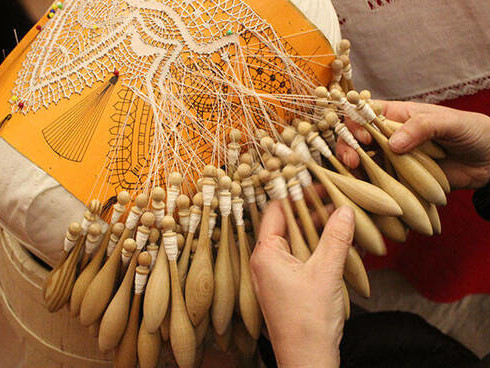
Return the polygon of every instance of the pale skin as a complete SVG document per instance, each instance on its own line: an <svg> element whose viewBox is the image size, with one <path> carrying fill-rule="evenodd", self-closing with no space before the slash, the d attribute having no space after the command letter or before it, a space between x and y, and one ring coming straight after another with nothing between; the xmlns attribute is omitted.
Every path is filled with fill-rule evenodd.
<svg viewBox="0 0 490 368"><path fill-rule="evenodd" d="M354 213L348 206L337 209L331 216L323 232L318 246L309 260L304 264L291 255L288 243L285 238L287 233L286 221L279 202L273 202L268 206L263 218L258 242L250 260L253 281L279 367L337 367L341 364L339 348L344 322L343 303L341 287L343 269L348 247L352 242L354 226ZM447 158L440 163L448 178L452 188L479 188L490 182L490 117L482 114L461 111L440 106L407 102L384 102L383 114L389 119L404 123L390 138L389 143L392 150L398 153L408 152L429 139L436 141L447 151ZM337 155L349 168L356 168L359 164L358 154L342 141L337 146ZM366 144L371 143L371 137L362 127L350 121L345 122L360 142Z"/></svg>
<svg viewBox="0 0 490 368"><path fill-rule="evenodd" d="M319 243L309 260L303 263L290 254L289 246L285 238L287 233L286 221L279 202L273 202L267 207L262 223L258 241L250 261L253 281L276 356L279 367L338 367L340 363L339 345L341 340L344 321L344 311L342 291L342 275L348 248L352 243L354 227L354 212L348 207L341 207L332 214L324 230Z"/></svg>
<svg viewBox="0 0 490 368"><path fill-rule="evenodd" d="M478 188L487 184L490 179L490 117L483 114L463 111L435 105L409 102L394 102L383 101L383 114L389 119L404 123L391 137L389 141L390 147L395 153L406 153L428 140L432 139L443 147L448 154L447 158L439 162L446 175L453 189L472 188ZM343 142L338 142L336 155L350 168L356 168L359 164L357 153ZM360 142L366 144L371 144L371 136L359 125L347 120L346 124Z"/></svg>

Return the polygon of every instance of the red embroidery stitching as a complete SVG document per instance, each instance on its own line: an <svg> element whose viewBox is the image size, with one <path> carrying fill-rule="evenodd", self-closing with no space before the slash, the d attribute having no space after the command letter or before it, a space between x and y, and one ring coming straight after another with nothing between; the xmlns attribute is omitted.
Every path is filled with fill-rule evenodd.
<svg viewBox="0 0 490 368"><path fill-rule="evenodd" d="M389 5L395 2L395 0L365 0L371 11L372 10L376 10L381 7L388 5Z"/></svg>

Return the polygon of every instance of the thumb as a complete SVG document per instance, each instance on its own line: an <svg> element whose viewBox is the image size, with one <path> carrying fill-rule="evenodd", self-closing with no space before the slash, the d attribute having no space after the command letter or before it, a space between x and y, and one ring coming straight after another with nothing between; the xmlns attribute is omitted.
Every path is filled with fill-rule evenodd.
<svg viewBox="0 0 490 368"><path fill-rule="evenodd" d="M343 206L336 210L330 218L323 232L320 240L316 249L311 257L308 261L312 266L323 272L327 270L334 278L339 279L342 277L345 261L347 256L348 250L352 243L354 232L355 222L354 224L355 216L354 211L349 206Z"/></svg>
<svg viewBox="0 0 490 368"><path fill-rule="evenodd" d="M456 135L460 129L460 127L455 121L445 114L432 112L433 113L420 113L414 115L409 119L398 129L392 134L389 140L390 148L397 153L405 153L410 151L414 148L428 140L435 138L441 139L451 137Z"/></svg>
<svg viewBox="0 0 490 368"><path fill-rule="evenodd" d="M265 272L270 271L272 265L280 263L281 264L287 264L300 262L290 254L289 244L287 242L283 237L276 235L270 235L263 240L258 241L254 249L250 259L250 265L252 273L259 276Z"/></svg>

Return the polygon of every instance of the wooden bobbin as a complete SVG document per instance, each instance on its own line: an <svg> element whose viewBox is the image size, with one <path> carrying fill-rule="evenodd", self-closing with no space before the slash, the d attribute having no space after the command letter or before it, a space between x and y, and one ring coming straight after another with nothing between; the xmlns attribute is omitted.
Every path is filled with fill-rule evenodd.
<svg viewBox="0 0 490 368"><path fill-rule="evenodd" d="M143 307L143 312L146 328L149 333L156 333L163 321L165 317L169 303L170 291L170 281L169 266L165 250L161 245L158 251L156 262L150 275L146 289ZM161 222L161 226L163 234L172 231L175 225L175 220L170 216L164 216Z"/></svg>
<svg viewBox="0 0 490 368"><path fill-rule="evenodd" d="M346 93L355 89L354 86L352 79L352 69L349 56L346 54L340 56L340 60L342 61L343 65L341 85L343 89Z"/></svg>
<svg viewBox="0 0 490 368"><path fill-rule="evenodd" d="M223 176L219 182L219 204L221 216L221 227L218 252L215 265L214 282L214 293L211 314L214 328L218 335L223 335L229 327L233 313L235 302L235 288L234 279L230 254L229 233L230 217L232 207L231 202L231 179L227 176Z"/></svg>
<svg viewBox="0 0 490 368"><path fill-rule="evenodd" d="M114 233L114 236L120 236L124 228L124 224L116 223L118 224L110 225L105 233L101 243L94 256L88 265L78 277L74 285L70 298L70 312L73 317L77 317L80 312L80 308L83 297L87 288L99 270L106 253L107 248L112 234Z"/></svg>
<svg viewBox="0 0 490 368"><path fill-rule="evenodd" d="M130 213L126 221L126 226L114 250L106 262L97 275L90 284L83 298L80 313L80 321L85 326L90 326L99 320L109 302L113 289L115 280L119 270L121 253L124 241L132 234L137 225L139 219L142 214L142 209L146 207L148 203L148 196L141 194L136 197L135 204L131 209Z"/></svg>
<svg viewBox="0 0 490 368"><path fill-rule="evenodd" d="M168 183L169 181L170 186L167 193L167 197L166 214L172 216L176 207L176 201L181 192L181 188L180 187L183 181L182 175L178 172L172 172L169 176Z"/></svg>
<svg viewBox="0 0 490 368"><path fill-rule="evenodd" d="M214 275L213 273L210 246L209 223L211 208L211 203L213 199L215 190L214 179L216 171L215 167L211 165L207 165L204 169L203 192L203 208L198 245L186 279L185 296L186 304L189 316L194 326L197 326L204 318L211 306L214 290Z"/></svg>
<svg viewBox="0 0 490 368"><path fill-rule="evenodd" d="M363 125L378 143L381 148L394 167L398 175L406 180L417 193L430 203L438 205L446 205L446 197L444 191L441 186L425 167L410 154L397 154L391 151L388 142L388 138L371 125L372 122L377 123L377 118L371 109L371 115L374 119L368 119L362 118L367 122ZM345 100L337 94L332 93L332 98L338 101L349 109L348 103L354 104L359 112L364 108L370 108L360 98L357 92L351 91L349 94L349 101ZM383 125L379 124L378 128L382 129Z"/></svg>
<svg viewBox="0 0 490 368"><path fill-rule="evenodd" d="M169 264L171 281L171 306L169 323L169 333L172 350L178 365L182 368L190 368L194 367L196 356L196 337L194 329L187 311L182 292L178 270L176 261L178 252L177 238L175 233L171 231L164 234L163 240Z"/></svg>
<svg viewBox="0 0 490 368"><path fill-rule="evenodd" d="M165 214L165 202L164 202L166 194L165 190L158 186L153 189L151 198L152 210L155 216L155 223L157 228L161 228L161 223Z"/></svg>
<svg viewBox="0 0 490 368"><path fill-rule="evenodd" d="M343 39L339 42L338 47L338 51L337 51L340 56L342 55L346 55L349 56L351 47L351 42L347 39Z"/></svg>
<svg viewBox="0 0 490 368"><path fill-rule="evenodd" d="M89 226L87 235L85 241L85 250L80 263L80 270L83 271L89 262L93 253L95 252L99 243L101 239L103 229L100 223L95 222Z"/></svg>
<svg viewBox="0 0 490 368"><path fill-rule="evenodd" d="M128 321L122 339L115 352L114 367L117 368L134 368L137 364L137 347L139 324L139 317L141 305L141 299L149 272L149 266L151 263L151 256L146 252L141 252L138 257L138 265L136 269L134 297L132 303Z"/></svg>
<svg viewBox="0 0 490 368"><path fill-rule="evenodd" d="M444 150L441 146L436 143L432 141L426 141L418 147L421 151L430 157L436 160L441 160L446 158L447 156ZM383 107L381 103L377 102L371 102L370 105L380 121L384 125L388 128L393 132L401 127L404 123L397 122L386 118L382 113Z"/></svg>
<svg viewBox="0 0 490 368"><path fill-rule="evenodd" d="M240 175L243 194L250 213L251 218L255 237L257 240L260 227L260 216L257 205L255 195L255 189L251 178L252 170L250 165L245 163L241 163L237 169L237 173Z"/></svg>
<svg viewBox="0 0 490 368"><path fill-rule="evenodd" d="M240 184L233 182L231 187L232 203L232 209L235 221L238 237L240 261L240 278L238 304L242 320L245 325L247 330L256 341L260 335L262 324L262 317L259 305L253 289L249 259L250 257L250 250L249 248L243 220L243 199L240 198L241 189Z"/></svg>
<svg viewBox="0 0 490 368"><path fill-rule="evenodd" d="M189 228L189 218L190 212L189 208L190 204L190 200L188 196L183 194L181 194L177 199L176 203L177 205L179 217L179 223L182 228L182 233L184 236L188 234L187 233Z"/></svg>
<svg viewBox="0 0 490 368"><path fill-rule="evenodd" d="M148 244L146 248L146 251L150 254L151 258L151 262L149 268L150 268L150 272L152 271L156 263L157 258L159 249L159 245L158 242L160 235L160 231L156 228L151 228L150 230L150 234L148 240Z"/></svg>
<svg viewBox="0 0 490 368"><path fill-rule="evenodd" d="M289 192L302 225L304 233L306 237L310 251L313 252L316 248L319 241L319 237L303 196L303 192L300 184L296 177L297 168L292 164L288 164L283 168L282 172L286 180L287 180Z"/></svg>
<svg viewBox="0 0 490 368"><path fill-rule="evenodd" d="M137 344L138 362L140 368L156 368L158 365L160 357L160 353L162 345L162 340L159 328L155 333L151 333L147 331L146 325L144 317L139 330Z"/></svg>
<svg viewBox="0 0 490 368"><path fill-rule="evenodd" d="M280 160L274 156L266 162L266 167L269 172L271 172L271 182L274 186L274 190L277 196L277 199L280 200L286 219L289 237L290 239L291 253L302 262L306 262L311 254L301 234L301 231L298 226L294 217L294 214L288 199L288 192L284 178L280 172L281 166Z"/></svg>
<svg viewBox="0 0 490 368"><path fill-rule="evenodd" d="M186 237L186 241L180 257L178 263L179 276L181 280L181 285L183 286L186 279L189 267L189 262L194 236L197 230L201 220L202 211L201 210L203 203L202 197L202 193L200 192L193 197L193 205L190 210L189 219L189 227L188 232Z"/></svg>
<svg viewBox="0 0 490 368"><path fill-rule="evenodd" d="M238 165L239 157L241 148L239 142L241 140L242 134L238 129L232 129L229 134L229 138L230 142L227 148L227 169L229 177L233 177L233 176Z"/></svg>
<svg viewBox="0 0 490 368"><path fill-rule="evenodd" d="M415 196L403 185L384 171L357 143L346 127L339 123L339 119L335 113L329 113L326 117L327 122L335 128L339 135L358 153L362 166L373 184L379 187L392 196L402 209L403 213L401 219L411 228L425 235L432 235L430 222L422 206ZM391 240L402 242L406 239L406 231L402 225L395 219L382 219L376 216L376 223L385 231L383 231Z"/></svg>
<svg viewBox="0 0 490 368"><path fill-rule="evenodd" d="M342 80L343 67L344 67L343 63L340 59L336 58L331 64L332 76L332 82L329 84L328 89L331 93L334 90L341 90L343 91L342 87L340 84L341 78Z"/></svg>
<svg viewBox="0 0 490 368"><path fill-rule="evenodd" d="M336 158L335 159L343 170L338 170L343 176L324 168L325 172L336 186L346 195L358 205L373 213L391 216L398 216L402 214L402 210L393 198L383 190L369 183L357 179L350 174ZM312 133L310 123L303 122L298 125L298 130L301 135L305 136L309 142L319 142L320 138L317 133ZM330 157L334 157L330 151ZM323 142L325 146L327 145Z"/></svg>

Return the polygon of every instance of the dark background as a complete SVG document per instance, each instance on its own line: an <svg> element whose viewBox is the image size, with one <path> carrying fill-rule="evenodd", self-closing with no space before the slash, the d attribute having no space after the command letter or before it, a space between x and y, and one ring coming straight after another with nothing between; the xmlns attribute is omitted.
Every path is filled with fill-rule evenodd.
<svg viewBox="0 0 490 368"><path fill-rule="evenodd" d="M4 54L3 50L5 50L5 55L12 51L16 44L14 33L13 29L16 29L19 42L22 38L33 25L34 23L29 17L23 7L18 0L0 0L0 61L4 61Z"/></svg>

